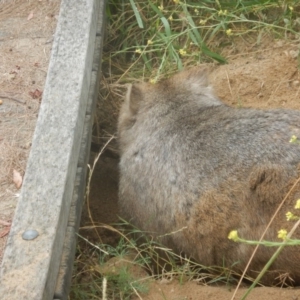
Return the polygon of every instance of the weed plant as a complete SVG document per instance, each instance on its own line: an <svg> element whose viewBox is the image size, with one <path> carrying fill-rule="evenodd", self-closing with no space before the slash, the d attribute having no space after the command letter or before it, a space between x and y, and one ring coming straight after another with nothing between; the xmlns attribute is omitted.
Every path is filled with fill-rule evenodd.
<svg viewBox="0 0 300 300"><path fill-rule="evenodd" d="M269 0L236 0L232 1L224 0L183 1L179 0L158 1L154 0L118 0L110 0L107 7L107 45L105 49L104 63L108 63L113 68L119 71L119 80L127 81L133 78L141 78L145 77L154 83L161 77L182 69L185 65L193 65L204 62L213 62L226 63L226 58L222 56L222 50L227 44L232 44L237 37L247 38L250 34L256 38L256 42L259 44L265 33L271 34L276 38L299 38L300 22L300 4L298 0L281 1Z"/></svg>

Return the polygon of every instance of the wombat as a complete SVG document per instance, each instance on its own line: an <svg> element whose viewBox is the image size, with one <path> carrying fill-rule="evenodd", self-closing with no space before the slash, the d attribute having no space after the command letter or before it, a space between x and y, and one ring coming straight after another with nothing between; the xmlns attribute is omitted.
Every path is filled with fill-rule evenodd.
<svg viewBox="0 0 300 300"><path fill-rule="evenodd" d="M242 272L255 247L227 239L230 231L237 230L240 237L249 240L258 240L281 202L290 191L290 195L267 232L264 240L281 242L276 233L281 229L291 229L295 222L287 221L285 215L287 211L298 212L292 209L300 195L300 183L290 190L299 176L300 144L289 142L292 136L300 137L300 111L278 109L264 110L245 108L233 108L221 102L214 94L201 68L192 68L156 84L145 83L135 84L130 86L120 112L118 124L120 155L119 203L121 216L142 230L147 232L178 253L182 253L206 266L225 266ZM287 278L294 284L300 284L300 246L291 246L284 249L263 279L263 283L272 284ZM248 274L255 277L275 251L276 247L260 246L250 266ZM297 229L292 238L300 238L300 229Z"/></svg>

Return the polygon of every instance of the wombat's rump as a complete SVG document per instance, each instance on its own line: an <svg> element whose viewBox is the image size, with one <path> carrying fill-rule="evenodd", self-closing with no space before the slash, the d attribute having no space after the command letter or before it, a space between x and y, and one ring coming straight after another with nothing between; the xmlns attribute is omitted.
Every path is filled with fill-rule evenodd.
<svg viewBox="0 0 300 300"><path fill-rule="evenodd" d="M159 240L177 252L182 252L206 266L216 265L229 267L235 264L235 269L243 270L252 252L254 247L229 240L228 235L231 230L237 230L240 237L250 240L258 240L276 209L288 192L298 176L298 165L300 161L300 144L289 142L293 135L300 137L300 111L284 110L263 110L229 107L215 97L201 70L194 68L155 85L143 83L130 86L124 103L120 112L118 129L121 158L120 167L119 203L122 216L143 230L149 232L156 237L169 234ZM300 283L300 246L285 248L264 278L265 283L272 283L280 274L287 273L295 282ZM300 198L300 184L292 192L266 235L265 240L281 241L277 238L277 231L283 228L289 230L295 223L286 221L285 213L293 210L296 199ZM255 276L262 268L277 248L261 246L250 267L249 273ZM300 237L298 228L293 237Z"/></svg>

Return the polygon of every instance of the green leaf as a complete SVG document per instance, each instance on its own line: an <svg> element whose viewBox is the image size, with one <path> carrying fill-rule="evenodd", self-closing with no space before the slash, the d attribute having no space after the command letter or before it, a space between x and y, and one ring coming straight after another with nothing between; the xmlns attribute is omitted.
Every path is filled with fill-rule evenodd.
<svg viewBox="0 0 300 300"><path fill-rule="evenodd" d="M143 29L144 27L142 20L142 19L136 6L134 2L134 0L130 0L130 3L134 12L139 28Z"/></svg>
<svg viewBox="0 0 300 300"><path fill-rule="evenodd" d="M149 4L155 13L157 13L163 24L165 28L166 33L168 37L171 37L172 32L171 31L170 25L168 21L161 11L152 3L150 1Z"/></svg>

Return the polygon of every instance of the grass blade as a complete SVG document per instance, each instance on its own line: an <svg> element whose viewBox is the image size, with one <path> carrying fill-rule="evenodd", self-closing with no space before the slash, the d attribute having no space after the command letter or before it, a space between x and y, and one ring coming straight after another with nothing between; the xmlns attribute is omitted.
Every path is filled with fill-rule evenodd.
<svg viewBox="0 0 300 300"><path fill-rule="evenodd" d="M133 0L130 0L130 3L131 5L136 18L139 28L144 29L144 25L143 24L142 19L136 6Z"/></svg>

